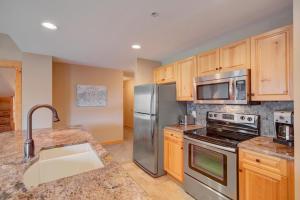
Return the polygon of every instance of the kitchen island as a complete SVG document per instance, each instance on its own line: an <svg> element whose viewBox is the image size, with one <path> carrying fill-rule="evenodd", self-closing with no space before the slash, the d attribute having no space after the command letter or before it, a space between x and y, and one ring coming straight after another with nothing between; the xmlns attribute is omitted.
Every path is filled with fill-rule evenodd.
<svg viewBox="0 0 300 200"><path fill-rule="evenodd" d="M33 136L35 144L35 157L28 162L24 162L23 156L23 133L18 131L14 132L8 132L0 134L0 139L1 143L0 150L0 199L77 199L99 199L103 200L120 199L140 200L149 198L145 192L140 188L118 163L114 162L108 152L103 148L101 144L95 141L90 133L80 128L71 128L59 130L46 129L34 131ZM44 149L47 149L69 145L85 143L89 142L93 149L98 155L105 167L68 177L41 184L36 187L26 188L23 182L23 174L30 166L39 160L39 152Z"/></svg>

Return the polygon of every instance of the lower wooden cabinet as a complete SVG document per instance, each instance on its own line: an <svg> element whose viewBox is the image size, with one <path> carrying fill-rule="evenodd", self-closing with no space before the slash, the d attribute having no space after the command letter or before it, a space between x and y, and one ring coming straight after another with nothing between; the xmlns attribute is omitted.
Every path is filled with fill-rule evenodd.
<svg viewBox="0 0 300 200"><path fill-rule="evenodd" d="M181 182L183 181L183 133L174 131L166 129L164 131L164 168L166 172Z"/></svg>
<svg viewBox="0 0 300 200"><path fill-rule="evenodd" d="M242 200L294 200L294 177L293 173L294 167L293 161L286 160L275 157L269 156L254 152L248 150L240 149L239 154L239 199Z"/></svg>

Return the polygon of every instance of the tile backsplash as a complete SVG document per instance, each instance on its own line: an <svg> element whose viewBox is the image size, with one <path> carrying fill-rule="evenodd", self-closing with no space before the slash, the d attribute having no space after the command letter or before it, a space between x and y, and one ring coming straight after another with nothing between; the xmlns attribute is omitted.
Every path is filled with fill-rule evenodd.
<svg viewBox="0 0 300 200"><path fill-rule="evenodd" d="M255 114L260 115L261 125L261 135L268 136L275 136L274 124L273 117L273 112L279 110L293 110L294 106L293 102L263 102L259 105L209 105L189 103L187 105L187 111L190 115L192 111L196 111L197 116L196 120L196 124L205 125L206 125L206 114L208 111L223 112L239 113L248 114Z"/></svg>

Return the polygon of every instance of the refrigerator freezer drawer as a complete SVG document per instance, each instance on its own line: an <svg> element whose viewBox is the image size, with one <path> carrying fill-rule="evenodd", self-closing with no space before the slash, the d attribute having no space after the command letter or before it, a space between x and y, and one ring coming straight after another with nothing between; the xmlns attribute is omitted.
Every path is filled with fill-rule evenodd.
<svg viewBox="0 0 300 200"><path fill-rule="evenodd" d="M158 170L157 161L158 163L157 154L158 149L157 146L157 130L156 123L157 119L155 115L152 115L136 113L134 115L134 147L133 152L134 152L133 156L134 160L151 173L156 174Z"/></svg>

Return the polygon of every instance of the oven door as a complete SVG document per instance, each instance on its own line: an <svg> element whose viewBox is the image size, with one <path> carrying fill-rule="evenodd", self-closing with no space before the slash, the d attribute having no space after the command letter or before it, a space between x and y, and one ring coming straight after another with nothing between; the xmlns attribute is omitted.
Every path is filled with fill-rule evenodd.
<svg viewBox="0 0 300 200"><path fill-rule="evenodd" d="M188 175L199 181L203 184L209 187L218 192L223 194L232 199L237 199L237 155L235 149L224 147L217 148L219 146L213 144L198 140L185 136L184 143L184 150L185 154L184 159L184 172Z"/></svg>

